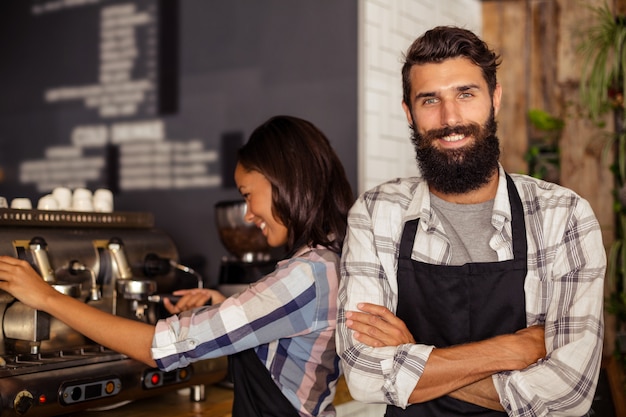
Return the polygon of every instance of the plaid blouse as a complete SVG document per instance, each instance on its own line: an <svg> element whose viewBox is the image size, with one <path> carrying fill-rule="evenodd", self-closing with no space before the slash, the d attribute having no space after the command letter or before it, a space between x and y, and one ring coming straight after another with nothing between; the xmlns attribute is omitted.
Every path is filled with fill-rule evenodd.
<svg viewBox="0 0 626 417"><path fill-rule="evenodd" d="M318 247L304 249L291 258L278 263L276 270L237 295L229 298L219 305L204 307L162 320L157 323L153 343L152 354L159 367L164 370L172 370L198 360L223 356L253 348L272 376L277 385L302 416L335 416L335 411L332 402L340 373L338 357L335 352L336 305L339 270L339 255L327 249Z"/></svg>

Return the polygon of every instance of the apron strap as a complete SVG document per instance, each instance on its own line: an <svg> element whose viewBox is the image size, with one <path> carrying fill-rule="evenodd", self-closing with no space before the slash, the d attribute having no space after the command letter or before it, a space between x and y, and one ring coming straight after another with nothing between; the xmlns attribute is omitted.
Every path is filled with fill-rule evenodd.
<svg viewBox="0 0 626 417"><path fill-rule="evenodd" d="M527 244L523 204L512 179L507 173L506 175L507 183L507 187L511 209L512 223L513 251L514 259L523 261L525 265L527 261Z"/></svg>

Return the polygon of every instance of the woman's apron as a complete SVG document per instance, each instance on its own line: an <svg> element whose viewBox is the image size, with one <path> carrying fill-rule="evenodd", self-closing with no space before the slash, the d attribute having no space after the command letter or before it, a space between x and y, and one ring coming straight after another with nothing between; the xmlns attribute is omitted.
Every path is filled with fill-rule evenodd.
<svg viewBox="0 0 626 417"><path fill-rule="evenodd" d="M412 260L411 255L419 219L412 220L405 224L400 245L398 264L398 298L397 316L404 321L416 341L421 344L432 345L440 348L483 340L497 335L512 333L526 327L524 284L527 268L527 245L522 203L511 178L507 174L507 185L512 215L513 260L498 262L470 263L460 266L433 265ZM506 416L505 412L499 412L449 397L444 396L424 403L414 404L403 410L393 406L387 406L386 417L399 416Z"/></svg>
<svg viewBox="0 0 626 417"><path fill-rule="evenodd" d="M258 357L253 348L230 356L229 360L234 388L234 395L232 417L299 417L299 413L279 389L268 370Z"/></svg>

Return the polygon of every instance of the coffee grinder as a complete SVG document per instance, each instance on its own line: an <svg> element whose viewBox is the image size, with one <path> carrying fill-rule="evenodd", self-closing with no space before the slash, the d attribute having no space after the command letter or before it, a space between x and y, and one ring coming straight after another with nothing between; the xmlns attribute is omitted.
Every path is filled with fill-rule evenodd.
<svg viewBox="0 0 626 417"><path fill-rule="evenodd" d="M250 284L255 282L274 270L276 265L276 251L271 248L262 232L255 224L247 222L244 218L247 206L245 200L219 201L215 206L215 220L221 242L228 251L228 255L223 257L220 267L218 290L227 296L240 292Z"/></svg>

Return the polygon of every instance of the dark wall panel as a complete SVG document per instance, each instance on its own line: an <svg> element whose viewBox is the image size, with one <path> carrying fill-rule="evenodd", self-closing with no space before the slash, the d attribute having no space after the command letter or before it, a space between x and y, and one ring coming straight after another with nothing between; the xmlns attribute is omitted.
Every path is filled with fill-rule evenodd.
<svg viewBox="0 0 626 417"><path fill-rule="evenodd" d="M139 61L151 58L151 42L178 46L157 56L157 78L170 75L169 82L148 93L134 114L107 116L77 100L45 101L46 94L61 87L97 84L102 74L103 9L134 4L138 9L151 11L163 4L155 0L109 1L89 1L83 5L53 10L64 2L52 0L0 3L0 49L3 53L0 77L0 194L10 199L29 196L34 202L49 190L40 183L24 180L24 161L49 162L50 151L73 152L77 126L102 126L112 132L114 125L145 120L162 122L167 143L184 147L186 158L193 154L190 146L201 146L199 153L217 152L217 161L203 163L211 178L222 178L221 184L120 188L115 197L116 210L153 212L158 227L169 233L177 244L182 260L199 269L210 285L216 283L220 260L226 253L219 241L215 227L213 206L216 202L239 197L230 178L223 178L233 167L232 157L234 150L230 141L245 141L255 126L275 114L289 114L309 119L327 134L342 159L351 182L356 190L357 120L357 0L301 2L289 0L238 0L223 2L200 0L162 0L170 9L175 2L176 19L157 25L155 37L148 26L139 26L133 39L141 56L134 64L131 78L154 77L150 68ZM105 146L81 146L81 157L100 161L119 150L109 137ZM96 177L86 179L84 185L92 190L109 184L119 173L107 171L108 163ZM189 168L192 164L182 163L177 169Z"/></svg>

